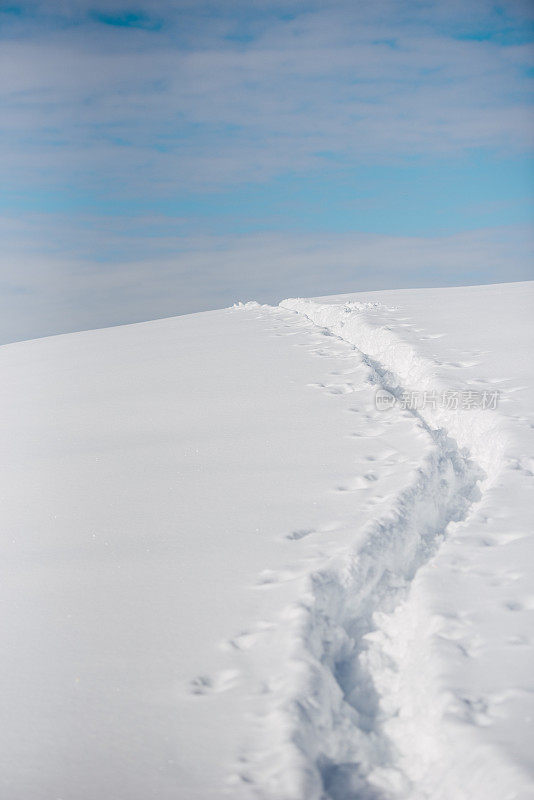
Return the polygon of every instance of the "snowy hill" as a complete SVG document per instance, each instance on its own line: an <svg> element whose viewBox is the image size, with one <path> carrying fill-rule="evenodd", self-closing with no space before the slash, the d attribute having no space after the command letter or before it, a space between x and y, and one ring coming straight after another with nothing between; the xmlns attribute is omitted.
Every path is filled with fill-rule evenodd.
<svg viewBox="0 0 534 800"><path fill-rule="evenodd" d="M382 292L283 302L279 308L248 303L230 309L7 345L0 349L3 534L1 796L13 800L172 800L263 798L267 800L523 800L534 797L534 537L533 282L491 286Z"/></svg>

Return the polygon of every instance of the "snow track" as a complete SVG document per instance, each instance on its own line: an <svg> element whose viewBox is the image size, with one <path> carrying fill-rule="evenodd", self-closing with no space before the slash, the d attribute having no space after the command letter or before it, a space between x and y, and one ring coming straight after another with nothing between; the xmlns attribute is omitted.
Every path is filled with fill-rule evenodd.
<svg viewBox="0 0 534 800"><path fill-rule="evenodd" d="M309 592L299 605L287 610L284 634L288 639L288 670L273 683L270 712L265 723L268 756L250 763L245 780L256 787L259 796L282 800L376 800L390 798L463 798L488 797L490 788L507 785L508 765L501 759L489 759L484 779L470 785L470 740L464 731L448 734L444 720L458 698L441 695L435 681L439 666L432 651L432 637L440 626L426 613L418 593L417 578L420 568L431 561L451 526L467 521L483 490L499 475L504 443L497 416L490 412L462 412L431 408L409 411L428 439L425 458L387 511L368 524L359 545L337 553L309 577ZM368 381L398 397L407 390L440 391L434 367L383 325L379 304L323 304L307 300L286 300L280 305L356 348L369 370Z"/></svg>
<svg viewBox="0 0 534 800"><path fill-rule="evenodd" d="M6 721L0 747L1 796L8 800L95 799L136 800L532 800L534 796L534 508L533 284L397 291L288 301L278 308L258 304L7 345L1 348L2 554L2 709ZM432 391L491 392L499 389L498 411L432 407ZM384 386L394 395L429 391L428 405L416 413L403 408L405 398L386 411L376 408L376 392Z"/></svg>

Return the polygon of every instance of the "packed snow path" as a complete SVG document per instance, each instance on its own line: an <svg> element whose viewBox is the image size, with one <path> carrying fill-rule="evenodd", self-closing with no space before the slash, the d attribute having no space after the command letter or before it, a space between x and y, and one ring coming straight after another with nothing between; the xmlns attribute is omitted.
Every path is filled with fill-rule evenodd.
<svg viewBox="0 0 534 800"><path fill-rule="evenodd" d="M534 688L531 629L534 606L531 493L534 480L534 428L531 353L532 284L450 290L423 290L284 302L282 309L250 304L229 310L1 347L5 519L3 606L8 609L4 624L3 710L10 722L2 743L3 794L15 800L43 800L49 797L210 800L227 797L273 800L472 800L534 797L532 725ZM498 409L444 408L432 398L447 390L471 392L470 398L500 388ZM386 387L397 402L387 411L376 410L376 389ZM402 408L408 395L427 392L424 408Z"/></svg>

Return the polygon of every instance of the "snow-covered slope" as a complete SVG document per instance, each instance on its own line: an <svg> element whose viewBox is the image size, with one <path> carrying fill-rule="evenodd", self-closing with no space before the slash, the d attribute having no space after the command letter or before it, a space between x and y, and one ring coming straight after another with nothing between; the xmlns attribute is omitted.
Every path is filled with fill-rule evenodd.
<svg viewBox="0 0 534 800"><path fill-rule="evenodd" d="M533 716L534 712L534 565L532 492L534 485L534 403L532 366L534 283L497 286L387 292L282 302L280 309L251 303L226 310L0 347L2 428L3 570L1 795L12 800L178 799L253 798L296 800L534 798Z"/></svg>

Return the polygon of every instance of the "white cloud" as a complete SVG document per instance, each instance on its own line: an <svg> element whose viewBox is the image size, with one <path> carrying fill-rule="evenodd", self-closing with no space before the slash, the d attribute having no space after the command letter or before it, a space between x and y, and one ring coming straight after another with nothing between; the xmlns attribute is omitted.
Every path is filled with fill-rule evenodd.
<svg viewBox="0 0 534 800"><path fill-rule="evenodd" d="M46 253L31 244L43 241L51 227L49 216L35 216L28 237L28 224L4 219L0 234L7 247L0 261L0 342L136 321L226 306L238 300L257 299L264 302L276 302L288 296L316 295L385 288L471 284L528 279L531 275L534 231L518 226L437 237L410 237L355 234L300 234L261 233L238 237L180 237L169 232L169 221L158 219L124 221L120 231L106 219L86 219L84 225L70 230L70 235L79 241L81 250L90 248L95 235L110 249L124 250L124 238L130 239L130 249L138 258L98 264L91 260L73 259L62 252L68 243L50 238ZM136 224L160 230L157 253L150 250L146 240L135 237Z"/></svg>
<svg viewBox="0 0 534 800"><path fill-rule="evenodd" d="M291 294L316 294L373 288L523 279L528 276L532 246L529 231L514 228L430 238L326 234L261 234L220 238L193 236L193 220L132 216L137 198L156 210L158 200L195 191L220 191L239 182L260 184L285 173L307 174L323 169L402 162L406 157L454 157L481 148L511 157L531 148L532 114L529 97L532 47L523 43L522 30L534 11L529 0L508 0L498 8L489 0L434 2L427 0L262 0L258 3L247 0L154 0L140 4L158 31L99 24L93 10L109 14L128 11L126 0L106 0L100 5L82 0L33 1L31 12L5 23L0 58L1 143L0 164L3 186L16 200L50 212L6 217L0 227L4 249L1 265L3 293L0 342L221 306L251 297L271 302ZM61 215L52 213L54 201L71 196L73 207ZM88 199L100 209L88 214Z"/></svg>
<svg viewBox="0 0 534 800"><path fill-rule="evenodd" d="M288 19L268 16L249 43L226 39L230 22L189 12L192 32L204 22L205 30L183 45L172 27L162 32L131 31L86 24L4 42L1 59L4 147L3 173L15 183L50 185L52 174L83 189L129 190L142 186L149 196L169 192L180 181L190 187L218 186L235 181L263 181L283 172L315 170L326 165L325 151L354 165L367 160L382 162L416 154L450 154L480 146L508 153L526 150L532 143L532 123L527 68L532 62L532 47L524 45L503 46L495 41L460 40L451 34L477 7L479 17L490 25L490 4L464 4L456 20L452 6L445 15L442 4L329 4ZM164 6L153 5L154 13L163 13ZM183 4L169 4L176 14Z"/></svg>

